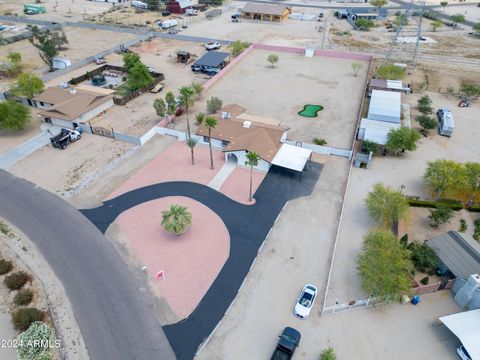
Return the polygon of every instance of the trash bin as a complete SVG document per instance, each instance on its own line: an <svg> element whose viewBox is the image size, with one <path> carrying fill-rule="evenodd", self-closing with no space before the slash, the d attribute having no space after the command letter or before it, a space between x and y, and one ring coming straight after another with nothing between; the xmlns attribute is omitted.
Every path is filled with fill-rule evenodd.
<svg viewBox="0 0 480 360"><path fill-rule="evenodd" d="M410 298L406 295L402 295L401 300L400 299L401 304L405 304L409 302L410 302Z"/></svg>
<svg viewBox="0 0 480 360"><path fill-rule="evenodd" d="M411 303L414 305L417 305L420 301L420 296L417 295L415 296L411 299Z"/></svg>

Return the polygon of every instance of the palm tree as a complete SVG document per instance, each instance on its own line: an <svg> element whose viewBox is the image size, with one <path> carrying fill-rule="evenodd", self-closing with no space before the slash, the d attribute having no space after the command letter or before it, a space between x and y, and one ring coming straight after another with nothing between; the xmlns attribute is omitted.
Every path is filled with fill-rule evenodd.
<svg viewBox="0 0 480 360"><path fill-rule="evenodd" d="M183 234L191 224L192 217L190 212L188 211L187 207L180 205L176 204L172 204L168 210L162 211L162 224L167 232L177 235Z"/></svg>
<svg viewBox="0 0 480 360"><path fill-rule="evenodd" d="M250 166L250 177L249 196L249 201L252 201L252 185L253 171L253 167L258 165L258 163L260 159L259 155L255 152L248 152L246 156L247 156L247 161L244 163L248 166Z"/></svg>
<svg viewBox="0 0 480 360"><path fill-rule="evenodd" d="M195 165L194 156L194 148L197 144L198 142L198 138L195 138L191 137L186 140L186 144L187 144L191 151L191 155L192 165Z"/></svg>
<svg viewBox="0 0 480 360"><path fill-rule="evenodd" d="M210 116L207 116L204 121L205 126L208 128L209 146L210 153L211 169L214 169L213 158L211 140L211 130L216 127L217 123L217 121L214 117Z"/></svg>
<svg viewBox="0 0 480 360"><path fill-rule="evenodd" d="M189 108L193 105L195 101L196 93L195 89L190 86L184 86L179 89L180 97L179 96L181 105L185 108L185 110L187 121L187 138L190 138L191 136L190 126L188 112Z"/></svg>

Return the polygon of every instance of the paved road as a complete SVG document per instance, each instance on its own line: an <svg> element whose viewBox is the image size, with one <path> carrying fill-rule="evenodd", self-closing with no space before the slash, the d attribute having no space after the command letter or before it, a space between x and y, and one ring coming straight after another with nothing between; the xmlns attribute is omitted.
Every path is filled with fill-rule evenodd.
<svg viewBox="0 0 480 360"><path fill-rule="evenodd" d="M0 169L0 215L19 228L34 242L64 286L76 316L91 358L97 360L118 359L173 360L175 357L156 316L149 299L153 299L132 274L112 244L77 210L57 196L46 191L25 180L16 177Z"/></svg>
<svg viewBox="0 0 480 360"><path fill-rule="evenodd" d="M151 200L167 196L186 196L201 202L219 215L227 227L230 235L230 254L221 271L194 312L184 321L163 328L178 360L192 360L200 344L209 336L220 321L237 294L255 258L260 247L286 202L293 199L311 194L319 176L322 166L312 162L303 176L302 182L298 182L298 175L294 176L290 173L272 168L255 194L256 204L250 206L237 203L224 195L204 185L187 182L173 182L156 184L131 191L111 200L106 201L102 207L81 211L104 233L110 224L123 212L135 206ZM187 297L189 289L185 289Z"/></svg>

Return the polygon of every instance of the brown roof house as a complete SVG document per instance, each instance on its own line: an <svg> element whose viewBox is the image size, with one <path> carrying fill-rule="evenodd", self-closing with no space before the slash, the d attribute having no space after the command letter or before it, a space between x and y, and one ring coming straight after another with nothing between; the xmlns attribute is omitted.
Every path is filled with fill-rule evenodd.
<svg viewBox="0 0 480 360"><path fill-rule="evenodd" d="M291 8L284 5L279 4L257 3L246 3L241 11L242 17L248 19L265 21L282 22L287 19L291 12Z"/></svg>
<svg viewBox="0 0 480 360"><path fill-rule="evenodd" d="M247 160L246 155L249 152L256 152L261 159L256 169L266 171L268 171L274 158L282 146L282 142L286 139L288 128L280 126L251 121L237 118L225 118L225 114L231 113L224 111L220 114L213 115L217 118L218 124L211 132L211 136L212 146L223 149L225 156L225 161L244 166ZM203 124L196 130L196 135L201 136L199 143L208 144L208 130ZM222 110L226 110L231 104Z"/></svg>
<svg viewBox="0 0 480 360"><path fill-rule="evenodd" d="M50 87L34 98L34 106L44 109L38 113L45 121L59 126L72 128L75 125L80 125L85 123L102 112L113 106L113 91L110 93L104 89L98 91L94 88L70 88L66 89L54 87Z"/></svg>

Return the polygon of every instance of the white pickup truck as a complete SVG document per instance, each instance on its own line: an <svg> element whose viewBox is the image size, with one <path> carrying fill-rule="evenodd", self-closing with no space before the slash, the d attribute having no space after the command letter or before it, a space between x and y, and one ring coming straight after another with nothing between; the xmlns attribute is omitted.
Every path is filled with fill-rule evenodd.
<svg viewBox="0 0 480 360"><path fill-rule="evenodd" d="M220 43L216 42L210 42L205 44L205 49L208 51L220 49L221 46Z"/></svg>

